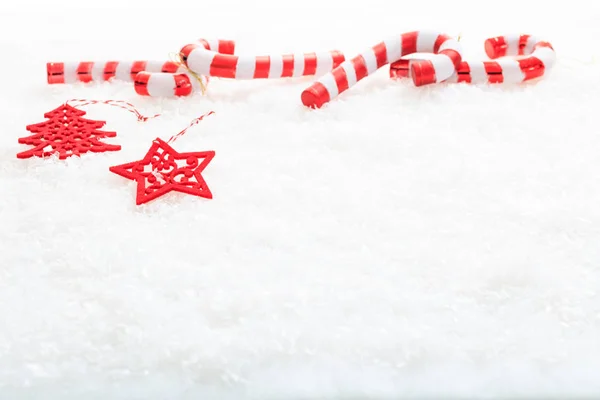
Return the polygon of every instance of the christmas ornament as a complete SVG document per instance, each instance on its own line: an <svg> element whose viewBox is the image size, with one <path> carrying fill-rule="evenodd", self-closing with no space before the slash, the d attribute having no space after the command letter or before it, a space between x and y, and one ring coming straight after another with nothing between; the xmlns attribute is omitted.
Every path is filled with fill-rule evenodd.
<svg viewBox="0 0 600 400"><path fill-rule="evenodd" d="M60 160L72 156L77 156L89 152L97 152L116 151L120 150L121 146L104 143L100 139L116 137L116 132L107 132L99 130L107 123L103 121L99 121L82 118L87 113L75 107L75 105L82 106L93 104L104 104L119 107L135 114L139 121L145 121L158 116L158 114L151 117L145 117L131 104L126 102L113 100L100 101L94 100L82 100L74 99L66 102L57 108L44 114L48 121L26 126L26 129L35 134L18 139L18 143L35 146L28 150L18 153L17 157L23 159L35 156L40 157L48 157L57 153Z"/></svg>
<svg viewBox="0 0 600 400"><path fill-rule="evenodd" d="M485 51L489 58L493 60L501 57L510 56L520 57L517 59L501 59L497 61L461 61L456 72L445 82L454 83L490 83L494 84L501 83L519 83L542 77L548 71L552 68L556 60L556 56L551 44L533 36L525 35L509 35L490 38L485 41ZM390 77L395 78L406 78L411 76L411 68L412 60L400 60L390 65Z"/></svg>
<svg viewBox="0 0 600 400"><path fill-rule="evenodd" d="M315 53L261 56L252 56L244 55L238 56L221 52L222 45L218 47L219 51L213 51L207 40L196 43L188 44L181 49L180 54L183 63L192 71L198 74L214 77L237 79L268 79L291 77L296 77L322 74L334 68L344 61L344 55L338 51Z"/></svg>
<svg viewBox="0 0 600 400"><path fill-rule="evenodd" d="M486 52L491 59L507 56L522 56L519 60L502 59L495 61L462 61L462 51L458 41L438 32L414 31L387 39L349 61L338 51L317 53L259 56L234 55L235 43L230 40L200 40L183 46L172 61L162 61L47 63L48 83L64 83L100 81L119 79L134 82L135 91L142 96L167 97L188 96L198 91L204 94L210 77L237 79L270 79L313 75L321 77L301 94L302 104L311 108L319 108L383 66L390 63L390 78L411 78L416 86L446 82L489 83L517 83L542 77L555 63L555 55L551 45L529 35L509 35L488 39L485 44ZM421 53L419 57L408 59L402 58L413 53Z"/></svg>
<svg viewBox="0 0 600 400"><path fill-rule="evenodd" d="M105 144L100 139L116 137L116 132L106 132L98 130L105 125L105 121L96 121L83 118L86 113L67 104L63 104L57 108L43 115L50 120L43 122L26 126L26 129L34 134L27 137L19 138L18 143L34 146L30 149L17 154L17 158L46 157L57 153L61 160L71 156L79 156L90 151L94 152L117 151L121 149L120 145Z"/></svg>
<svg viewBox="0 0 600 400"><path fill-rule="evenodd" d="M366 77L373 73L382 66L396 61L407 55L415 53L433 53L433 56L426 60L414 60L411 65L414 84L418 86L440 82L451 77L462 58L462 50L459 42L444 34L425 31L408 32L384 41L371 48L349 61L345 62L320 78L301 94L301 98L304 105L313 108L319 108Z"/></svg>
<svg viewBox="0 0 600 400"><path fill-rule="evenodd" d="M344 61L344 55L338 51L316 53L261 56L240 56L234 55L235 46L233 41L225 40L202 40L184 46L178 55L178 61L187 68L187 74L182 74L171 76L164 74L145 72L138 74L135 81L135 89L138 94L146 96L160 96L167 97L173 94L181 96L187 95L193 92L194 85L188 85L189 75L195 76L195 82L200 82L201 89L204 94L203 77L215 77L237 79L269 79L315 75L319 76L329 71Z"/></svg>
<svg viewBox="0 0 600 400"><path fill-rule="evenodd" d="M103 62L95 61L83 61L79 62L50 62L46 64L47 76L47 80L49 84L67 84L81 82L85 83L118 80L129 82L133 82L138 73L144 71L155 72L174 73L180 70L180 66L174 61L107 61Z"/></svg>
<svg viewBox="0 0 600 400"><path fill-rule="evenodd" d="M143 159L125 164L110 167L109 171L136 182L136 206L146 203L172 191L184 193L212 200L212 194L201 174L215 155L215 151L206 151L179 153L168 144L171 143L181 136L193 125L197 124L205 117L214 113L210 112L196 119L186 128L172 137L166 142L159 138L155 139Z"/></svg>
<svg viewBox="0 0 600 400"><path fill-rule="evenodd" d="M67 84L80 82L85 83L95 82L116 81L133 82L136 87L140 87L140 91L152 96L163 97L186 96L197 90L204 90L208 81L206 77L201 77L190 74L186 67L179 61L83 61L79 62L49 62L46 66L48 84Z"/></svg>
<svg viewBox="0 0 600 400"><path fill-rule="evenodd" d="M187 96L199 90L204 95L209 80L208 76L200 75L188 69L181 58L179 54L174 56L176 62L185 73L172 74L147 72L142 72L137 75L134 86L136 93L143 96L162 97ZM231 40L209 40L201 39L194 43L209 50L215 50L222 54L227 54L232 55L235 50L235 42Z"/></svg>

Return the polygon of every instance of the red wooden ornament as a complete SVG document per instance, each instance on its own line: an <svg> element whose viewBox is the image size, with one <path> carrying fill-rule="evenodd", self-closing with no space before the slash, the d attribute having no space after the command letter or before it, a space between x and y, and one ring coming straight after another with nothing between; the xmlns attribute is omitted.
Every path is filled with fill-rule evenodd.
<svg viewBox="0 0 600 400"><path fill-rule="evenodd" d="M72 156L79 156L90 151L95 152L118 151L122 146L103 143L99 139L115 137L117 132L107 132L98 130L107 122L82 118L86 113L65 103L59 107L43 115L50 120L43 122L26 126L26 129L34 134L27 137L19 138L18 143L35 146L28 150L18 153L17 157L21 159L33 157L48 157L58 152L60 160Z"/></svg>
<svg viewBox="0 0 600 400"><path fill-rule="evenodd" d="M201 173L209 163L215 155L214 151L179 153L166 142L157 137L142 160L110 167L110 171L126 178L137 182L136 204L140 205L155 199L171 191L176 191L204 198L212 199L212 194L203 178Z"/></svg>

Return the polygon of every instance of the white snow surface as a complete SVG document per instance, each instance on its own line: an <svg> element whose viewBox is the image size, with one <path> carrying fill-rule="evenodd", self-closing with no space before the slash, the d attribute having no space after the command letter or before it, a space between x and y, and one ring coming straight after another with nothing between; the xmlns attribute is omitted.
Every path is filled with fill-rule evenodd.
<svg viewBox="0 0 600 400"><path fill-rule="evenodd" d="M600 136L598 120L600 5L593 1L413 2L374 0L363 2L304 0L300 2L227 0L200 2L103 1L89 2L5 2L0 19L0 88L0 399L262 399L566 397L600 396ZM443 85L415 88L411 82L391 82L385 67L320 110L304 109L299 96L312 78L265 81L211 80L208 95L182 99L155 99L138 97L129 83L49 86L45 82L45 62L93 59L162 59L199 37L235 39L238 51L256 54L340 49L349 57L392 35L415 29L437 29L461 37L468 58L481 58L486 37L522 32L541 36L556 46L557 65L543 81L514 87ZM30 147L16 143L28 124L44 121L43 114L71 98L127 100L146 114L162 113L161 117L144 123L123 110L101 105L85 107L89 118L108 121L105 129L119 132L106 142L122 144L122 151L67 159L17 159L15 154ZM109 166L141 159L155 137L168 138L198 116L211 110L216 112L173 144L178 151L216 150L216 155L203 174L215 197L210 200L174 193L142 206L135 206L135 183L107 171Z"/></svg>

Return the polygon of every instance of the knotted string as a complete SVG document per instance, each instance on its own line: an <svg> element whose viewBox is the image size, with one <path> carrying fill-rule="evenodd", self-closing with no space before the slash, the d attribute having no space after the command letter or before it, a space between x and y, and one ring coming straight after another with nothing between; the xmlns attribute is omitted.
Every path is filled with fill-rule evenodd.
<svg viewBox="0 0 600 400"><path fill-rule="evenodd" d="M186 73L190 75L197 80L200 86L202 95L205 95L207 88L201 76L190 69L187 66L183 61L180 53L169 53L170 59L181 68L185 69ZM207 81L208 83L208 76Z"/></svg>

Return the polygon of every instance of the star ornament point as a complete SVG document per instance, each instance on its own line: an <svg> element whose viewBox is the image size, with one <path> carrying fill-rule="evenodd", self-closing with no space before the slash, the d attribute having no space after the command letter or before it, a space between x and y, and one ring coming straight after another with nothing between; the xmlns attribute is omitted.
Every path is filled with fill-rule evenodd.
<svg viewBox="0 0 600 400"><path fill-rule="evenodd" d="M179 192L203 198L212 199L212 194L201 173L215 156L215 151L189 152L179 153L166 142L159 138L153 141L152 145L143 159L136 161L110 167L110 171L127 179L133 180L137 182L136 205L144 204L172 191Z"/></svg>

